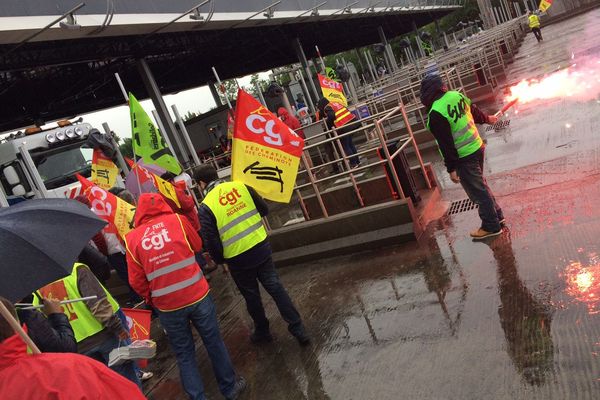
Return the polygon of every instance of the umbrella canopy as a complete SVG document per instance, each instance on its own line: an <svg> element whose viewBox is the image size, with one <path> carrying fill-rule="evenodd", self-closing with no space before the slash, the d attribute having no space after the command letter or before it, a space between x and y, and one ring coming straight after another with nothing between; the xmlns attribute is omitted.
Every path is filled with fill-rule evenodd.
<svg viewBox="0 0 600 400"><path fill-rule="evenodd" d="M71 273L73 265L81 251L91 238L107 224L84 205L76 201L67 199L40 199L27 201L8 208L0 209L0 295L14 302L18 301L40 288Z"/></svg>

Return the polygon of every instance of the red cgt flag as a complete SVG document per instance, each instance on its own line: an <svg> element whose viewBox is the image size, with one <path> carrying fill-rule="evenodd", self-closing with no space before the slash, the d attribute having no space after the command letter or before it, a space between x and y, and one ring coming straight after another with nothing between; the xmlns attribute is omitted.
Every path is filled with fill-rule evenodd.
<svg viewBox="0 0 600 400"><path fill-rule="evenodd" d="M274 201L288 203L291 198L297 174L299 162L305 141L248 93L240 89L238 92L233 140L232 163L232 180L240 181L254 188L261 196Z"/></svg>
<svg viewBox="0 0 600 400"><path fill-rule="evenodd" d="M108 226L105 232L115 234L123 241L126 234L133 229L133 224L135 207L109 192L99 187L84 177L79 174L75 175L82 185L82 193L86 196L90 203L92 211L101 218L108 222Z"/></svg>

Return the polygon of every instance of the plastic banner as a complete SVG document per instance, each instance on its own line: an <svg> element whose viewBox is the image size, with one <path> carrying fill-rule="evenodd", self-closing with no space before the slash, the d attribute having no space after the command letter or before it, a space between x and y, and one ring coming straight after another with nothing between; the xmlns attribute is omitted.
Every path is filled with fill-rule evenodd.
<svg viewBox="0 0 600 400"><path fill-rule="evenodd" d="M129 331L132 341L139 340L145 340L150 338L151 324L151 311L138 309L123 308L121 309L125 314ZM140 368L147 368L148 360L139 360L138 364Z"/></svg>
<svg viewBox="0 0 600 400"><path fill-rule="evenodd" d="M118 235L123 242L126 234L133 229L135 209L135 207L109 192L101 188L79 174L75 174L82 185L82 193L87 197L90 202L92 211L98 216L108 222L109 226L104 229L106 233L114 233Z"/></svg>
<svg viewBox="0 0 600 400"><path fill-rule="evenodd" d="M552 4L553 0L541 0L540 4L539 5L539 10L543 12L545 12Z"/></svg>
<svg viewBox="0 0 600 400"><path fill-rule="evenodd" d="M181 167L172 153L160 132L154 125L152 121L134 96L130 92L129 100L132 130L132 136L133 150L135 154L141 157L146 164L155 164L174 174L179 175L182 171Z"/></svg>
<svg viewBox="0 0 600 400"><path fill-rule="evenodd" d="M154 193L159 192L166 198L171 200L180 208L181 206L177 197L173 184L161 178L138 163L134 165L126 179L126 187L137 199L141 193Z"/></svg>
<svg viewBox="0 0 600 400"><path fill-rule="evenodd" d="M300 159L305 141L249 94L239 89L237 100L232 157L232 180L240 181L252 187L263 197L277 202L288 203L291 198L296 179Z"/></svg>
<svg viewBox="0 0 600 400"><path fill-rule="evenodd" d="M343 89L343 85L340 83L332 80L318 73L318 77L323 95L327 99L331 102L340 104L347 108L348 105L347 100L344 94Z"/></svg>
<svg viewBox="0 0 600 400"><path fill-rule="evenodd" d="M107 190L113 187L116 182L118 174L118 168L110 158L106 157L100 148L93 150L91 181L100 187Z"/></svg>

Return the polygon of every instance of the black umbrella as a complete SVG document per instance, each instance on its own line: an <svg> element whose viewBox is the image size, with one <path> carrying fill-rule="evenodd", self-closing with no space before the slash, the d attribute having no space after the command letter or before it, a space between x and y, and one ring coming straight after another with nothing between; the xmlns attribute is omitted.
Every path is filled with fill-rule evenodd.
<svg viewBox="0 0 600 400"><path fill-rule="evenodd" d="M74 200L62 199L40 199L38 200L29 200L7 208L0 209L0 295L14 302L18 301L40 288L71 273L73 265L81 251L91 238L107 224L84 205Z"/></svg>

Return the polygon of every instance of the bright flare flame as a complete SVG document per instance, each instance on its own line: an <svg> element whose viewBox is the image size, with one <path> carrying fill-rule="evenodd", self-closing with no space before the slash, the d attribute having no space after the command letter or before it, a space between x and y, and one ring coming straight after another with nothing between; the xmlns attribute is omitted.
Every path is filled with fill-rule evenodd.
<svg viewBox="0 0 600 400"><path fill-rule="evenodd" d="M596 97L600 92L600 60L596 61L595 60L584 64L580 63L579 67L575 69L576 63L569 68L558 71L540 79L523 80L516 85L509 88L510 92L506 99L507 102L518 98L521 104L541 99L549 99L567 97L577 100L590 100Z"/></svg>
<svg viewBox="0 0 600 400"><path fill-rule="evenodd" d="M590 314L595 314L600 313L600 266L597 254L590 254L590 264L584 265L580 262L572 262L568 265L562 274L567 284L566 293L578 301L586 305Z"/></svg>

